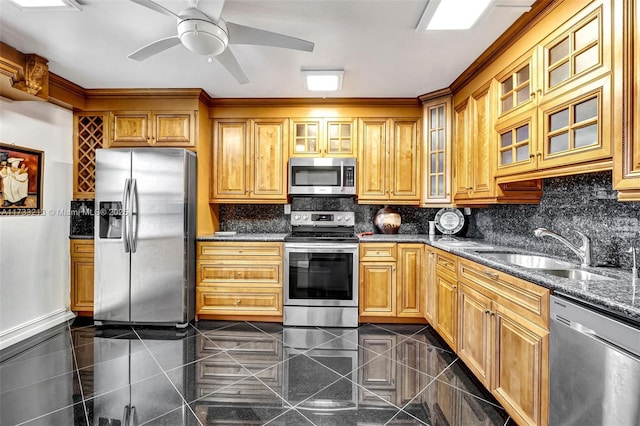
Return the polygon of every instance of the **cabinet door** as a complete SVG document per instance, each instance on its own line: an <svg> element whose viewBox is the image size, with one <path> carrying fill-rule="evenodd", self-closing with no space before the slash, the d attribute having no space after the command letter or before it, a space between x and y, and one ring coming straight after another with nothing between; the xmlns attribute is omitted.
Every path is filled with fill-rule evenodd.
<svg viewBox="0 0 640 426"><path fill-rule="evenodd" d="M640 201L640 85L636 82L640 81L640 48L640 6L637 1L627 0L625 6L624 22L618 22L617 25L623 25L625 30L616 33L619 39L626 35L624 40L618 42L625 45L627 53L626 63L629 64L627 72L627 79L617 84L616 89L622 85L626 100L626 112L625 117L615 116L616 128L623 126L625 137L616 137L614 144L615 151L614 156L614 189L618 190L618 200L623 201ZM613 104L618 105L617 98ZM620 92L616 90L616 95Z"/></svg>
<svg viewBox="0 0 640 426"><path fill-rule="evenodd" d="M71 272L72 276L71 283L71 311L86 311L93 312L94 292L94 262L93 258L89 258L71 257Z"/></svg>
<svg viewBox="0 0 640 426"><path fill-rule="evenodd" d="M494 147L493 142L495 117L496 115L492 100L490 85L487 84L472 96L474 102L473 111L473 117L471 129L471 145L472 153L470 174L472 178L472 183L471 198L476 198L491 197L495 194L496 186L494 179Z"/></svg>
<svg viewBox="0 0 640 426"><path fill-rule="evenodd" d="M308 156L317 157L322 155L322 137L323 119L309 120L301 120L293 119L291 123L291 157L304 156Z"/></svg>
<svg viewBox="0 0 640 426"><path fill-rule="evenodd" d="M436 295L437 299L436 318L436 328L440 335L451 348L452 350L456 351L457 323L457 281L446 274L436 273Z"/></svg>
<svg viewBox="0 0 640 426"><path fill-rule="evenodd" d="M358 178L358 201L384 201L388 200L387 179L387 158L389 154L387 147L387 120L381 119L360 119L358 134L359 135Z"/></svg>
<svg viewBox="0 0 640 426"><path fill-rule="evenodd" d="M340 119L326 119L325 126L326 135L325 140L326 147L325 151L328 156L335 157L352 157L356 156L356 124L354 120L350 118Z"/></svg>
<svg viewBox="0 0 640 426"><path fill-rule="evenodd" d="M524 425L542 425L548 422L548 331L519 317L500 305L494 303L495 318L494 323L494 350L495 356L491 390L495 397L512 415L516 423Z"/></svg>
<svg viewBox="0 0 640 426"><path fill-rule="evenodd" d="M366 316L371 316L392 317L396 315L396 262L361 262L360 267L359 314Z"/></svg>
<svg viewBox="0 0 640 426"><path fill-rule="evenodd" d="M542 155L538 151L537 145L536 118L536 111L530 110L521 114L503 121L496 126L497 134L497 165L496 176L501 176L534 170L536 169L538 162L538 158Z"/></svg>
<svg viewBox="0 0 640 426"><path fill-rule="evenodd" d="M150 112L140 111L114 111L110 113L110 127L111 131L109 147L116 147L148 146L152 142L151 139L149 120L150 122Z"/></svg>
<svg viewBox="0 0 640 426"><path fill-rule="evenodd" d="M411 317L420 318L424 317L424 305L425 301L424 292L424 272L423 268L424 250L424 244L398 244L398 256L397 287L398 291L397 298L397 317Z"/></svg>
<svg viewBox="0 0 640 426"><path fill-rule="evenodd" d="M460 283L458 294L458 327L459 331L457 343L459 356L474 373L479 380L488 388L490 384L491 358L491 300L487 297Z"/></svg>
<svg viewBox="0 0 640 426"><path fill-rule="evenodd" d="M428 248L426 248L425 257L425 315L425 319L433 326L435 320L436 302L436 281L435 258L435 253Z"/></svg>
<svg viewBox="0 0 640 426"><path fill-rule="evenodd" d="M252 158L255 164L251 168L252 184L250 189L252 198L284 202L287 202L287 173L286 169L287 165L286 145L287 135L287 120L252 120L251 144L253 151Z"/></svg>
<svg viewBox="0 0 640 426"><path fill-rule="evenodd" d="M246 199L249 194L247 185L248 179L247 175L249 156L248 131L248 125L245 120L231 121L216 120L214 124L213 171L212 178L212 200L223 199Z"/></svg>
<svg viewBox="0 0 640 426"><path fill-rule="evenodd" d="M387 180L389 195L390 200L397 202L408 202L418 204L420 196L420 166L421 152L419 142L420 138L419 119L411 119L409 120L393 120L392 123L393 134L391 142L391 150L392 154L389 158L389 167L390 174Z"/></svg>
<svg viewBox="0 0 640 426"><path fill-rule="evenodd" d="M157 112L152 115L153 130L151 135L153 144L159 146L182 147L195 146L196 142L195 131L195 112Z"/></svg>
<svg viewBox="0 0 640 426"><path fill-rule="evenodd" d="M471 165L472 148L470 142L470 131L469 126L471 109L469 98L455 107L454 114L454 140L455 160L454 167L455 199L465 200L469 198L469 192L472 188Z"/></svg>
<svg viewBox="0 0 640 426"><path fill-rule="evenodd" d="M429 206L451 203L451 183L452 179L451 152L451 96L441 99L437 99L424 104L424 132L423 155L423 185L421 206Z"/></svg>

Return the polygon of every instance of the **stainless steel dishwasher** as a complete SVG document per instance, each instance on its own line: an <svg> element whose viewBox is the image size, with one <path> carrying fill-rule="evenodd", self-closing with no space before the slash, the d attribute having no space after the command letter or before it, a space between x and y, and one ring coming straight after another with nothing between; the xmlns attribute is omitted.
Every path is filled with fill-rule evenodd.
<svg viewBox="0 0 640 426"><path fill-rule="evenodd" d="M560 425L564 426L575 425L586 426L593 425L640 426L640 329L630 322L620 321L603 312L599 312L577 301L558 295L551 296L550 357L550 393L549 424L553 426Z"/></svg>

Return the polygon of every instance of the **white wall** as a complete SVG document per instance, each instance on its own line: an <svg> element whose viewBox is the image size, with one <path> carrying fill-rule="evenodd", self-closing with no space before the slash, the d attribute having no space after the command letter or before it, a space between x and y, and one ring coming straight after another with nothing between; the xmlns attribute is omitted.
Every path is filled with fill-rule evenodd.
<svg viewBox="0 0 640 426"><path fill-rule="evenodd" d="M45 215L37 216L0 216L0 350L73 317L69 310L69 219L68 212L72 198L73 128L73 116L71 111L46 102L16 102L0 97L0 142L44 151L43 208Z"/></svg>

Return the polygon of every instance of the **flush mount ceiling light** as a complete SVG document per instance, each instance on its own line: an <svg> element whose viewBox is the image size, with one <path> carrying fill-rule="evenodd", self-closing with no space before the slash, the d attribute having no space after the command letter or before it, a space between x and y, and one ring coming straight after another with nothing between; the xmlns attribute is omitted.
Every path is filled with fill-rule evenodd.
<svg viewBox="0 0 640 426"><path fill-rule="evenodd" d="M313 70L303 69L301 72L303 77L305 88L310 91L321 91L325 92L332 91L338 91L342 90L342 85L344 70Z"/></svg>
<svg viewBox="0 0 640 426"><path fill-rule="evenodd" d="M74 0L8 0L23 11L78 11L82 10L81 5Z"/></svg>
<svg viewBox="0 0 640 426"><path fill-rule="evenodd" d="M522 14L530 10L533 0L429 0L422 14L416 27L416 34L426 30L467 30L473 27L480 17L493 8L500 9L508 9Z"/></svg>

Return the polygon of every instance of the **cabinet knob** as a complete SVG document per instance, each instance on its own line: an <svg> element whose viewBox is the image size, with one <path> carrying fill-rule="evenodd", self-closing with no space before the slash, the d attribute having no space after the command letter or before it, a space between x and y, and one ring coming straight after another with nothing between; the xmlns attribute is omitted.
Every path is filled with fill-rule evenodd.
<svg viewBox="0 0 640 426"><path fill-rule="evenodd" d="M456 289L457 287L457 285L453 285L452 288L452 289Z"/></svg>
<svg viewBox="0 0 640 426"><path fill-rule="evenodd" d="M236 305L240 305L241 301L239 298L236 302Z"/></svg>
<svg viewBox="0 0 640 426"><path fill-rule="evenodd" d="M486 314L490 314L491 312L491 311L487 309L482 313Z"/></svg>
<svg viewBox="0 0 640 426"><path fill-rule="evenodd" d="M470 187L465 187L465 190L470 190L474 188L472 187L468 186Z"/></svg>

